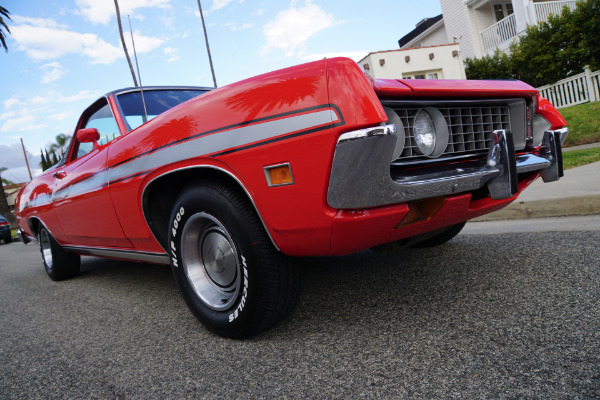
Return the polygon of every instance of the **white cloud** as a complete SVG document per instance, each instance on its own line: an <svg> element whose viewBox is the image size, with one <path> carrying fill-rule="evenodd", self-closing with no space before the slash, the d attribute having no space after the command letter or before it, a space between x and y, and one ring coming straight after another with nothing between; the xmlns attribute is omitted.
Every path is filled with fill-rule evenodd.
<svg viewBox="0 0 600 400"><path fill-rule="evenodd" d="M107 25L114 16L116 16L116 9L113 1L107 0L100 1L98 0L77 0L77 6L80 8L75 12L81 15L87 20L93 23ZM119 9L122 18L127 16L127 14L132 14L136 9L148 7L168 8L170 0L119 0Z"/></svg>
<svg viewBox="0 0 600 400"><path fill-rule="evenodd" d="M247 29L252 27L252 24L248 23L239 24L237 23L232 22L228 22L224 24L223 27L227 28L233 31L238 31Z"/></svg>
<svg viewBox="0 0 600 400"><path fill-rule="evenodd" d="M153 50L161 45L165 41L158 38L141 35L138 31L134 31L135 51L139 54L147 53ZM131 35L126 35L125 38L127 48L130 53L130 57L133 57L133 46L131 40Z"/></svg>
<svg viewBox="0 0 600 400"><path fill-rule="evenodd" d="M368 54L368 51L349 51L347 52L340 52L320 53L316 53L304 55L301 58L306 61L313 61L320 60L324 58L345 57L349 58L357 62L361 60L364 56Z"/></svg>
<svg viewBox="0 0 600 400"><path fill-rule="evenodd" d="M254 16L259 16L263 15L264 11L262 8L257 10L250 15Z"/></svg>
<svg viewBox="0 0 600 400"><path fill-rule="evenodd" d="M23 51L35 61L41 61L57 59L64 55L73 53L87 56L92 64L110 64L125 56L120 46L116 46L106 42L95 34L87 33L81 33L64 29L47 27L51 25L51 20L31 19L33 23L41 21L42 26L26 24L11 27L12 37L17 41L17 49ZM164 41L157 38L144 36L135 31L136 49L138 53L146 53L160 46ZM59 78L61 74L61 69L56 69L41 81L44 83L48 83ZM130 34L125 37L129 49L132 49Z"/></svg>
<svg viewBox="0 0 600 400"><path fill-rule="evenodd" d="M35 18L16 15L11 16L14 23L20 25L29 25L47 28L64 29L68 27L64 24L60 24L55 21L51 19L43 18Z"/></svg>
<svg viewBox="0 0 600 400"><path fill-rule="evenodd" d="M0 120L9 118L13 117L17 115L17 112L15 111L8 111L1 114L0 115Z"/></svg>
<svg viewBox="0 0 600 400"><path fill-rule="evenodd" d="M163 50L165 55L168 57L167 60L167 62L173 62L179 60L179 56L176 49L169 47L165 47Z"/></svg>
<svg viewBox="0 0 600 400"><path fill-rule="evenodd" d="M211 8L210 11L215 11L222 8L226 6L234 0L213 0L213 3Z"/></svg>
<svg viewBox="0 0 600 400"><path fill-rule="evenodd" d="M321 31L336 24L333 15L327 13L317 5L313 4L311 0L306 0L302 6L297 6L297 2L293 1L289 8L277 14L274 20L268 23L264 26L263 31L266 41L266 45L262 47L261 53L266 54L272 49L280 49L285 51L285 55L289 57L293 56L297 51L302 49L306 41Z"/></svg>
<svg viewBox="0 0 600 400"><path fill-rule="evenodd" d="M61 113L53 114L49 117L51 118L58 121L63 120L67 118L72 115L72 112L70 111L69 111Z"/></svg>
<svg viewBox="0 0 600 400"><path fill-rule="evenodd" d="M41 78L41 83L47 84L55 81L59 79L66 73L66 71L59 62L52 62L43 65L40 67L44 72Z"/></svg>
<svg viewBox="0 0 600 400"><path fill-rule="evenodd" d="M83 100L95 99L98 95L90 92L89 90L84 90L69 96L64 96L59 93L52 93L51 98L55 101L63 103L76 101Z"/></svg>
<svg viewBox="0 0 600 400"><path fill-rule="evenodd" d="M5 123L0 127L0 132L14 132L29 131L35 129L46 127L46 125L42 124L36 124L35 122L36 118L35 115L27 114L15 118L11 118L7 119Z"/></svg>
<svg viewBox="0 0 600 400"><path fill-rule="evenodd" d="M120 48L112 45L99 38L97 35L88 33L80 33L62 29L28 25L19 25L11 27L12 37L17 41L17 49L25 52L31 58L36 61L52 60L71 53L82 54L90 58L92 64L111 64L117 59L123 57L123 53Z"/></svg>
<svg viewBox="0 0 600 400"><path fill-rule="evenodd" d="M23 105L24 104L19 98L15 96L11 96L11 97L3 102L3 105L5 109L9 109L15 106Z"/></svg>
<svg viewBox="0 0 600 400"><path fill-rule="evenodd" d="M26 163L20 141L17 139L18 142L8 145L0 145L0 154L3 154L1 167L5 167L8 169L2 173L3 177L18 183L25 182L29 180ZM40 159L39 154L34 155L30 153L28 148L27 153L30 167L34 176L40 173L39 165Z"/></svg>
<svg viewBox="0 0 600 400"><path fill-rule="evenodd" d="M92 93L88 90L84 90L77 93L66 96L60 93L53 91L48 92L44 95L35 96L26 101L21 101L14 96L3 102L6 109L7 102L11 109L0 115L0 120L4 121L0 126L0 132L16 132L29 131L46 127L45 120L40 123L38 121L42 115L48 115L55 120L61 120L73 114L73 110L69 110L62 106L59 107L62 112L56 112L51 108L58 103L69 103L84 100L88 100L98 98L97 94Z"/></svg>

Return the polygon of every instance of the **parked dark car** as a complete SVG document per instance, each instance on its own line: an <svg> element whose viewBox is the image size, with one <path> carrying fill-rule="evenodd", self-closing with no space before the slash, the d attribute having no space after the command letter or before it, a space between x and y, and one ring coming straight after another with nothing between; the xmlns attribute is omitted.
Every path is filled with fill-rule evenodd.
<svg viewBox="0 0 600 400"><path fill-rule="evenodd" d="M1 214L0 216L0 238L2 241L3 239L6 244L11 243L12 240L11 233L10 225L6 218L4 218Z"/></svg>

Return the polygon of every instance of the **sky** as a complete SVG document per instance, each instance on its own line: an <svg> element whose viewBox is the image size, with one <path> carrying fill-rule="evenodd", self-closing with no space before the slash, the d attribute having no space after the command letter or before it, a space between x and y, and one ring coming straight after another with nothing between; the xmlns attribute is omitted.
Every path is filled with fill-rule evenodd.
<svg viewBox="0 0 600 400"><path fill-rule="evenodd" d="M7 20L11 33L7 37L8 52L0 51L0 165L9 169L1 176L14 182L23 182L29 180L21 143L22 139L27 152L33 176L39 175L40 150L50 145L59 133L72 134L81 112L96 99L109 91L134 85L121 45L114 0L0 0L0 4L11 13L12 22ZM399 39L411 31L421 19L441 14L440 0L409 1L405 0L201 0L218 87L266 72L328 57L345 56L358 61L370 52L397 49ZM213 86L197 0L119 0L122 23L130 56L134 63L128 17L131 22L141 77L142 85L176 85Z"/></svg>

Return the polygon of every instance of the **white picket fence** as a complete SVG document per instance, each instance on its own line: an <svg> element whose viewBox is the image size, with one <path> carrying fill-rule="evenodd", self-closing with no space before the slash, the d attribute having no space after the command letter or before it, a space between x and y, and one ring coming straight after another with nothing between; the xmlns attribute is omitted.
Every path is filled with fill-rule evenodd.
<svg viewBox="0 0 600 400"><path fill-rule="evenodd" d="M543 86L538 89L541 96L549 100L555 107L560 108L589 102L600 101L600 70L592 72L589 68L585 68L583 73L573 76L550 85Z"/></svg>

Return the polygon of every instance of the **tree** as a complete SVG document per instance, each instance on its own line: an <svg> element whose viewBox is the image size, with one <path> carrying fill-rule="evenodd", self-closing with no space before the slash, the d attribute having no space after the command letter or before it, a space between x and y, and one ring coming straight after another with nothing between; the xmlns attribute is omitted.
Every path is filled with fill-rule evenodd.
<svg viewBox="0 0 600 400"><path fill-rule="evenodd" d="M493 56L464 60L467 65L466 74L469 79L502 79L509 77L522 80L536 87L552 83L579 73L588 65L593 69L600 69L600 4L600 0L583 0L577 2L576 8L572 11L565 6L560 15L550 15L547 22L542 22L537 25L528 27L524 36L510 46L510 55L501 55L498 49Z"/></svg>
<svg viewBox="0 0 600 400"><path fill-rule="evenodd" d="M485 56L481 58L476 58L472 59L468 58L465 60L467 77L467 79L514 79L515 76L512 70L511 61L508 55L497 48L492 56Z"/></svg>
<svg viewBox="0 0 600 400"><path fill-rule="evenodd" d="M71 136L62 133L58 135L57 135L55 139L55 144L54 142L51 146L49 151L54 152L58 150L60 155L60 158L64 157L65 153L65 148Z"/></svg>
<svg viewBox="0 0 600 400"><path fill-rule="evenodd" d="M48 163L43 149L40 150L41 158L40 164L39 164L42 169L42 171L44 171L49 168L48 165Z"/></svg>
<svg viewBox="0 0 600 400"><path fill-rule="evenodd" d="M121 20L119 7L118 4L118 0L114 0L115 5L118 24L119 31L123 49L129 66L134 83L134 87L138 87L137 79L136 78L132 65L128 52L125 42L123 32Z"/></svg>
<svg viewBox="0 0 600 400"><path fill-rule="evenodd" d="M5 49L6 53L8 50L5 38L6 38L6 33L5 35L4 30L10 34L10 30L6 23L4 19L5 18L12 21L10 17L10 12L6 9L4 7L0 6L0 40L1 46Z"/></svg>

